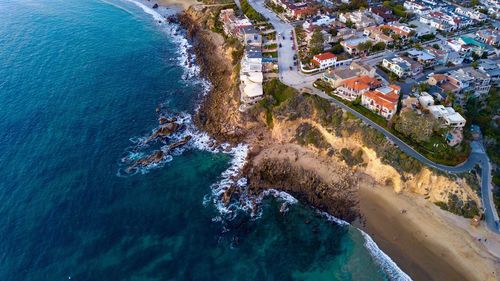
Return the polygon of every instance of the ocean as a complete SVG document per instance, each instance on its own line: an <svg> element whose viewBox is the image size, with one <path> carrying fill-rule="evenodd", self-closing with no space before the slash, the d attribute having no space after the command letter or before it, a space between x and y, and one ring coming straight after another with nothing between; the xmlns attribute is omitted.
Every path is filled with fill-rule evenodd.
<svg viewBox="0 0 500 281"><path fill-rule="evenodd" d="M371 238L354 227L302 204L287 194L272 192L261 198L261 207L257 217L241 206L224 206L216 197L243 163L247 151L244 144L228 149L209 149L209 137L196 129L190 121L210 85L200 77L189 43L178 26L162 21L162 16L140 3L127 0L0 0L0 212L0 280L342 280L408 280L407 276L378 248ZM157 109L178 116L185 128L183 133L195 136L188 145L172 152L159 163L150 166L128 170L130 162L164 146L161 142L145 146L144 141L158 125ZM283 202L287 202L287 213L279 212ZM161 8L162 15L176 12ZM244 178L237 182L244 186Z"/></svg>

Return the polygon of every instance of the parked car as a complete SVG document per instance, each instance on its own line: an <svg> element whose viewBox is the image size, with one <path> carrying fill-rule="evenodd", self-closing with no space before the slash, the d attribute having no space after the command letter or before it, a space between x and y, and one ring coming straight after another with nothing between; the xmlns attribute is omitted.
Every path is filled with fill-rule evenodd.
<svg viewBox="0 0 500 281"><path fill-rule="evenodd" d="M291 66L288 68L291 70L293 70L293 67Z"/></svg>
<svg viewBox="0 0 500 281"><path fill-rule="evenodd" d="M292 50L295 50L295 48L292 44Z"/></svg>
<svg viewBox="0 0 500 281"><path fill-rule="evenodd" d="M297 56L296 53L293 57L294 60L297 60Z"/></svg>
<svg viewBox="0 0 500 281"><path fill-rule="evenodd" d="M291 35L290 40L293 40L293 37Z"/></svg>
<svg viewBox="0 0 500 281"><path fill-rule="evenodd" d="M282 44L280 42L279 47L280 48L282 48Z"/></svg>
<svg viewBox="0 0 500 281"><path fill-rule="evenodd" d="M285 40L285 36L282 36L282 39Z"/></svg>
<svg viewBox="0 0 500 281"><path fill-rule="evenodd" d="M297 64L296 60L294 63L294 66L298 65Z"/></svg>

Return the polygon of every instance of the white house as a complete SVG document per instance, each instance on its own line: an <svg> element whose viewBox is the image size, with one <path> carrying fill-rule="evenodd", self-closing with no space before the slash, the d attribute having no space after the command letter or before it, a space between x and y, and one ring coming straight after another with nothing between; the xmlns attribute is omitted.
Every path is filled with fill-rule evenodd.
<svg viewBox="0 0 500 281"><path fill-rule="evenodd" d="M451 107L445 107L442 105L432 105L427 108L432 116L436 119L441 121L443 126L446 126L454 128L462 128L465 126L466 120L458 113Z"/></svg>
<svg viewBox="0 0 500 281"><path fill-rule="evenodd" d="M316 65L321 69L325 69L331 67L335 67L337 64L337 56L329 52L325 52L314 56L312 60L312 63Z"/></svg>

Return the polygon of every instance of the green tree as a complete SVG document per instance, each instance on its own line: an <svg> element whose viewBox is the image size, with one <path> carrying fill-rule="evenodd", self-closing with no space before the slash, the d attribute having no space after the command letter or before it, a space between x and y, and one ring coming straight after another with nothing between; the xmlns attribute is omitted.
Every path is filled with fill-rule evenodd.
<svg viewBox="0 0 500 281"><path fill-rule="evenodd" d="M372 48L373 51L375 52L385 50L386 46L387 45L383 42L379 42L375 44Z"/></svg>
<svg viewBox="0 0 500 281"><path fill-rule="evenodd" d="M371 41L366 41L366 42L358 44L357 49L361 51L368 51L372 48L373 44Z"/></svg>
<svg viewBox="0 0 500 281"><path fill-rule="evenodd" d="M333 44L331 51L332 53L337 54L341 54L344 50L341 44L339 43L341 42L336 42L338 43Z"/></svg>
<svg viewBox="0 0 500 281"><path fill-rule="evenodd" d="M348 20L347 20L346 24L345 22L346 27L351 28L355 25L354 24L352 21Z"/></svg>
<svg viewBox="0 0 500 281"><path fill-rule="evenodd" d="M435 44L432 45L433 48L437 50L441 49L440 48L440 46L439 45L435 43Z"/></svg>
<svg viewBox="0 0 500 281"><path fill-rule="evenodd" d="M415 141L420 143L429 141L434 132L438 127L436 120L426 116L417 114L414 110L403 110L395 124L395 130L401 133L407 137Z"/></svg>
<svg viewBox="0 0 500 281"><path fill-rule="evenodd" d="M455 100L456 99L455 94L450 91L448 91L444 94L446 94L446 101L445 99L446 104L450 105L454 105L453 104Z"/></svg>
<svg viewBox="0 0 500 281"><path fill-rule="evenodd" d="M314 31L314 32L309 43L309 49L311 54L314 55L319 53L323 51L323 46L324 42L323 35L319 29L318 29Z"/></svg>

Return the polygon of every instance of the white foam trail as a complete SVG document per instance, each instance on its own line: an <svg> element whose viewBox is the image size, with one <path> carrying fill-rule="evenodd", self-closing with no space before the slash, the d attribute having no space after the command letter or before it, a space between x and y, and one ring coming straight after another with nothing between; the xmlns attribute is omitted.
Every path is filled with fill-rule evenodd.
<svg viewBox="0 0 500 281"><path fill-rule="evenodd" d="M365 240L365 246L369 251L376 261L389 276L391 280L404 281L410 281L412 280L405 272L400 269L397 265L388 255L383 252L369 235L363 231L359 230L363 236Z"/></svg>
<svg viewBox="0 0 500 281"><path fill-rule="evenodd" d="M349 226L351 225L347 222L343 220L337 218L331 215L326 212L318 210L316 210L316 212L324 217L329 221L342 226Z"/></svg>
<svg viewBox="0 0 500 281"><path fill-rule="evenodd" d="M281 191L274 189L269 189L262 192L262 197L268 196L270 195L274 197L274 198L278 198L284 201L289 204L294 204L298 203L298 200L291 195L283 191Z"/></svg>
<svg viewBox="0 0 500 281"><path fill-rule="evenodd" d="M393 260L379 248L375 241L366 233L360 229L356 228L362 235L365 241L364 245L376 262L389 277L391 280L398 281L410 281L412 280L405 272L401 270ZM317 213L325 217L327 220L343 226L352 226L347 222L337 218L325 212L317 210Z"/></svg>
<svg viewBox="0 0 500 281"><path fill-rule="evenodd" d="M164 19L162 15L157 12L153 9L149 7L138 1L128 0L124 0L136 5L141 8L144 12L152 16L153 16L154 19L158 21L164 21Z"/></svg>
<svg viewBox="0 0 500 281"><path fill-rule="evenodd" d="M134 4L142 9L146 13L152 16L156 23L161 27L163 31L167 33L172 41L178 45L177 52L178 56L176 57L177 63L185 69L182 79L202 86L204 94L212 87L208 80L200 78L201 71L200 67L196 64L196 59L190 43L184 35L182 30L178 24L174 23L169 23L165 18L174 14L175 14L175 11L162 6L161 6L156 9L146 6L152 3L147 3L143 1L131 0L124 0ZM196 77L200 79L192 80Z"/></svg>
<svg viewBox="0 0 500 281"><path fill-rule="evenodd" d="M219 222L225 219L231 219L235 217L238 210L250 211L256 203L265 196L271 195L282 199L286 202L292 204L297 203L297 199L285 192L270 189L264 192L260 198L253 198L248 196L246 192L247 182L246 178L239 176L241 170L246 163L248 151L248 145L241 144L228 150L224 149L230 144L224 144L219 148L210 146L214 141L207 133L199 131L193 124L191 114L184 113L179 117L180 123L188 126L183 134L178 134L177 140L189 134L193 137L190 144L178 150L178 153L182 153L187 147L194 147L199 149L216 153L224 152L233 156L228 169L221 174L221 180L211 186L212 190L212 194L204 197L203 204L206 205L212 201L221 215L211 219L215 222ZM192 47L187 39L183 36L179 34L179 27L173 24L168 24L169 28L165 29L179 46L178 51L179 56L178 63L186 69L182 79L187 80L200 75L201 69L195 62L195 57L189 52ZM411 281L410 277L398 267L396 263L380 249L370 236L361 230L359 230L365 239L365 246L377 262L392 280L403 281ZM230 202L227 206L222 202L221 197L230 186L235 186L239 188L240 195L239 202ZM131 0L125 0L136 5L152 16L158 22L166 23L164 17L156 11L137 1ZM350 224L331 215L325 212L317 211L322 215L326 217L326 219L339 225L349 226ZM211 86L210 82L206 79L198 78L197 83L201 84L205 95L210 90ZM146 173L150 168L161 167L164 163L172 161L172 156L166 156L165 161L140 170L141 173ZM254 218L259 218L261 213L253 214ZM139 142L141 139L134 138L133 140ZM196 110L198 110L201 103L199 103Z"/></svg>

